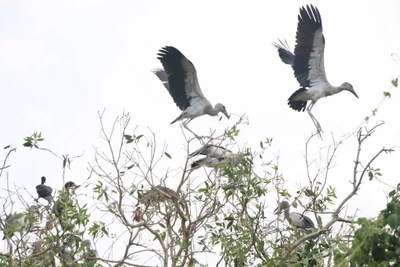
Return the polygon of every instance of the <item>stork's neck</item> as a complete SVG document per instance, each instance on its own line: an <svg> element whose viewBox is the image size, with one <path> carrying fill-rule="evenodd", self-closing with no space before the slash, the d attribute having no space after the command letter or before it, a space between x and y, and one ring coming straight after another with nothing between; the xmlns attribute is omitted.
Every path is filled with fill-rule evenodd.
<svg viewBox="0 0 400 267"><path fill-rule="evenodd" d="M284 215L287 221L289 221L291 223L290 213L289 208L288 208L284 210Z"/></svg>
<svg viewBox="0 0 400 267"><path fill-rule="evenodd" d="M205 114L207 114L211 116L217 116L219 112L219 110L218 110L214 107L210 106L212 105L207 105L204 109Z"/></svg>
<svg viewBox="0 0 400 267"><path fill-rule="evenodd" d="M331 86L326 92L326 96L328 96L336 94L340 92L344 89L342 86Z"/></svg>

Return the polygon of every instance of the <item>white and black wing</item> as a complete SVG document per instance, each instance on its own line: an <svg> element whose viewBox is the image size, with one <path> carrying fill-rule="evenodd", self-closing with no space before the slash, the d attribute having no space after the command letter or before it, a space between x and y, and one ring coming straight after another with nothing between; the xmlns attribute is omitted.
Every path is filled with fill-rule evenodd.
<svg viewBox="0 0 400 267"><path fill-rule="evenodd" d="M215 145L209 144L207 144L205 145L199 149L193 152L188 156L193 157L200 154L201 155L203 155L216 158L222 158L229 157L232 153L231 151L223 147Z"/></svg>
<svg viewBox="0 0 400 267"><path fill-rule="evenodd" d="M312 5L300 8L300 13L298 17L298 24L296 36L296 44L294 52L295 55L293 65L294 72L295 76L302 87L309 87L315 84L323 82L327 82L324 65L324 52L325 42L322 30L322 23L320 14L317 8Z"/></svg>
<svg viewBox="0 0 400 267"><path fill-rule="evenodd" d="M206 99L201 91L198 81L195 67L179 50L171 46L165 46L159 50L158 57L162 64L165 72L168 77L168 86L165 85L177 106L183 111L193 104L193 102L204 102L209 105L209 101ZM160 76L156 74L163 82L165 79L164 77L160 78Z"/></svg>
<svg viewBox="0 0 400 267"><path fill-rule="evenodd" d="M313 221L308 217L302 214L295 212L291 212L290 215L291 223L295 226L301 228L315 228Z"/></svg>

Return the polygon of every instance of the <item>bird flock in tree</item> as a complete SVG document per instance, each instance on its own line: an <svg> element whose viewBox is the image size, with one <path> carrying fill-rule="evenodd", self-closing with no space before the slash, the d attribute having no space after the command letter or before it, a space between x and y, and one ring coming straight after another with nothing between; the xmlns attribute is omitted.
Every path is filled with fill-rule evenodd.
<svg viewBox="0 0 400 267"><path fill-rule="evenodd" d="M319 10L312 5L300 8L294 53L290 51L288 44L279 40L272 45L277 49L281 60L292 67L295 76L300 86L288 99L289 107L297 111L307 111L317 130L317 134L322 137L322 127L311 111L313 107L319 99L339 93L343 91L348 91L358 98L358 96L350 83L346 82L339 86L333 86L328 82L324 64L324 55L325 41L322 29L322 22ZM211 103L204 95L200 87L194 64L189 60L177 49L171 46L166 46L159 49L158 57L164 69L157 69L153 72L162 82L176 104L182 112L171 124L183 119L183 127L199 138L201 138L188 128L188 123L195 118L204 115L216 116L221 112L229 119L229 115L224 105L218 102L213 108ZM239 156L224 148L216 145L207 144L189 155L192 157L200 154L206 156L191 163L191 168L195 169L203 166L215 168L222 162L231 161ZM289 212L289 203L284 201L278 204L277 215L283 210L286 218L291 224L301 228L313 228L314 226L311 220L307 217L297 213ZM308 100L310 103L307 107Z"/></svg>
<svg viewBox="0 0 400 267"><path fill-rule="evenodd" d="M292 67L295 76L300 86L288 99L289 107L297 111L307 111L320 137L323 132L319 122L311 112L313 107L319 99L339 93L343 91L348 91L358 98L351 84L346 82L339 86L333 86L328 82L324 65L324 52L325 40L323 35L321 15L316 7L311 5L300 8L296 37L296 45L292 54L287 43L279 40L272 45L277 49L281 60ZM222 112L229 120L230 116L224 105L218 102L214 107L203 93L200 87L195 67L179 50L171 46L165 46L159 50L158 57L164 69L157 69L153 72L162 82L177 106L182 112L171 124L181 120L183 127L199 138L188 126L189 122L197 117L204 115L216 116ZM192 161L191 170L195 170L202 166L217 168L221 163L238 164L245 164L244 157L218 145L207 144L188 155L192 158L200 155L204 157ZM79 186L72 182L67 182L64 187L64 194L54 202L52 188L46 184L46 177L41 177L41 183L36 188L38 198L34 199L37 203L41 197L48 201L49 206L53 205L52 212L58 219L61 227L65 229L66 225L64 219L63 212L71 203L70 196ZM28 230L32 225L32 216L37 213L38 205L34 205L29 208L27 213L15 213L7 215L5 222L3 239L11 238L15 233ZM298 228L315 228L312 220L300 213L290 212L290 204L286 200L278 204L276 214L283 212L287 221ZM86 240L82 243L87 249L91 257L96 257L97 253L91 247L90 240ZM60 254L68 253L68 244L63 244ZM146 195L142 202L151 202ZM308 100L310 103L307 107Z"/></svg>

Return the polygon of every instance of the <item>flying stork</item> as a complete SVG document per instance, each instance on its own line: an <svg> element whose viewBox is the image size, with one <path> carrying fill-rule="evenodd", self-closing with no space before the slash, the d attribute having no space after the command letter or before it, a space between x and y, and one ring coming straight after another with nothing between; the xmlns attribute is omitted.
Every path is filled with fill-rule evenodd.
<svg viewBox="0 0 400 267"><path fill-rule="evenodd" d="M186 125L194 118L207 114L211 116L217 116L221 112L229 119L230 117L224 105L220 103L218 103L213 107L210 102L201 91L194 65L177 49L171 46L165 46L159 50L158 57L157 57L161 62L164 69L156 69L154 72L157 77L161 80L173 99L175 103L183 112L173 121L170 123L172 124L180 120L184 120L183 125L185 128L193 133Z"/></svg>
<svg viewBox="0 0 400 267"><path fill-rule="evenodd" d="M53 200L52 191L53 191L51 187L46 185L45 186L46 178L45 176L41 177L41 184L35 187L38 195L38 198L34 199L37 203L39 199L39 198L43 198L47 200L50 204Z"/></svg>
<svg viewBox="0 0 400 267"><path fill-rule="evenodd" d="M286 201L282 201L275 210L275 214L281 214L283 210L284 211L284 215L286 220L291 224L299 228L315 228L313 221L308 217L300 213L292 212L290 212L290 204Z"/></svg>
<svg viewBox="0 0 400 267"><path fill-rule="evenodd" d="M305 110L309 100L311 103L307 108L308 113L317 129L318 133L322 132L322 128L317 120L311 112L312 108L319 99L325 97L339 93L344 90L348 91L358 97L351 84L346 82L339 86L332 86L327 79L324 66L324 54L325 40L322 31L322 22L320 14L317 8L312 5L300 8L300 14L298 17L298 23L296 37L296 44L294 54L291 52L288 45L279 40L280 43L273 44L278 50L280 58L283 62L292 66L295 76L301 87L290 96L288 100L288 105L293 109L300 112Z"/></svg>

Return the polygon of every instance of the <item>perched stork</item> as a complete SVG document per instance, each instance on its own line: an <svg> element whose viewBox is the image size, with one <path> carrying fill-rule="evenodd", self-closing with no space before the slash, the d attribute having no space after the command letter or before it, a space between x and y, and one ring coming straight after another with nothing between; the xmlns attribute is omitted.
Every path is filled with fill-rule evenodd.
<svg viewBox="0 0 400 267"><path fill-rule="evenodd" d="M53 207L53 213L58 217L59 217L67 206L71 206L72 204L70 199L70 195L71 193L74 194L76 189L80 187L80 185L76 185L74 182L70 181L66 183L65 184L64 186L65 192L61 192L59 197L58 199L55 203Z"/></svg>
<svg viewBox="0 0 400 267"><path fill-rule="evenodd" d="M195 169L204 166L208 167L213 168L217 167L221 162L228 162L234 165L238 163L242 163L244 161L241 155L235 154L229 150L223 147L210 144L208 144L190 154L189 156L192 157L199 155L204 155L204 157L195 161L191 165L191 169Z"/></svg>
<svg viewBox="0 0 400 267"><path fill-rule="evenodd" d="M294 212L290 212L290 204L286 201L282 201L275 210L275 214L281 214L282 210L284 211L284 215L287 221L291 224L299 228L315 228L313 221L308 217L302 214Z"/></svg>
<svg viewBox="0 0 400 267"><path fill-rule="evenodd" d="M307 108L308 113L317 129L318 133L322 132L322 128L317 120L311 112L314 105L319 99L325 97L339 93L344 90L348 91L358 97L351 84L346 82L339 86L332 86L327 79L324 66L324 54L325 40L322 31L322 23L320 13L316 7L312 5L300 8L300 14L298 17L298 23L296 37L296 44L294 54L290 51L289 46L281 41L273 44L278 50L280 58L283 62L292 66L295 76L301 87L290 96L288 100L288 105L293 109L297 111L305 111L308 101L312 102Z"/></svg>
<svg viewBox="0 0 400 267"><path fill-rule="evenodd" d="M22 212L18 213L9 214L5 219L4 223L5 223L3 240L5 240L7 237L11 238L16 232L29 231L33 225L35 220L35 213L38 213L38 210L39 206L33 205L28 208L27 213Z"/></svg>
<svg viewBox="0 0 400 267"><path fill-rule="evenodd" d="M165 46L159 50L158 58L162 63L164 70L158 69L154 71L155 75L161 80L173 99L175 103L183 112L173 121L170 123L172 124L180 120L184 120L183 125L185 128L193 133L186 125L194 118L207 114L211 116L217 116L221 112L229 119L230 117L223 104L218 103L213 107L208 99L202 93L198 80L195 67L179 50L171 46Z"/></svg>
<svg viewBox="0 0 400 267"><path fill-rule="evenodd" d="M98 254L96 250L92 248L91 241L86 239L86 240L83 241L84 251L85 262L87 265L88 266L94 266L97 260L93 259L98 257Z"/></svg>
<svg viewBox="0 0 400 267"><path fill-rule="evenodd" d="M51 187L46 185L45 186L46 178L44 177L45 176L41 177L41 184L35 187L38 195L38 198L34 199L37 203L40 198L42 198L46 199L50 204L53 200L52 191L53 191Z"/></svg>

